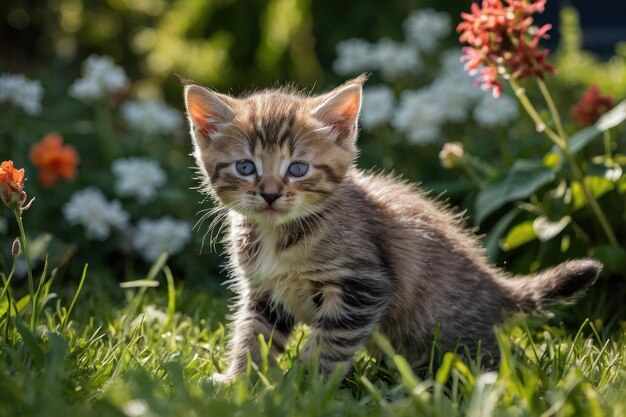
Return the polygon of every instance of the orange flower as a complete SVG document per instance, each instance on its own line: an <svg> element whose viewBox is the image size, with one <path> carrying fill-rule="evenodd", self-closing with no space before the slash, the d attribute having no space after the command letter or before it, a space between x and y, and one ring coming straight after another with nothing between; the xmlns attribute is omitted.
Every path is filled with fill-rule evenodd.
<svg viewBox="0 0 626 417"><path fill-rule="evenodd" d="M601 115L611 109L615 104L613 98L610 96L605 96L601 95L598 85L592 85L584 94L580 101L574 105L571 111L575 123L581 128L592 125L594 123L599 119Z"/></svg>
<svg viewBox="0 0 626 417"><path fill-rule="evenodd" d="M17 209L21 211L25 210L31 205L32 201L25 205L27 196L23 189L25 178L24 173L24 169L16 169L14 166L12 161L5 161L0 164L0 198L5 205L13 210Z"/></svg>
<svg viewBox="0 0 626 417"><path fill-rule="evenodd" d="M63 146L63 138L57 133L50 133L44 137L41 143L32 146L30 152L30 157L31 161L39 170L38 181L45 187L50 187L55 184L58 179L69 180L73 180L76 174L76 167L79 161L79 157L77 151L72 147L68 145Z"/></svg>

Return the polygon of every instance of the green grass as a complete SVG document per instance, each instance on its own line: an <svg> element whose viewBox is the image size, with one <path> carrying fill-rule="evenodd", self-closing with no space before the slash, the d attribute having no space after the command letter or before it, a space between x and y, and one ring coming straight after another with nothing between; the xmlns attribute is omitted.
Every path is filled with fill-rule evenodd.
<svg viewBox="0 0 626 417"><path fill-rule="evenodd" d="M586 320L574 331L544 319L516 320L499 333L503 359L498 371L482 371L473 363L462 362L455 354L445 354L440 366L425 370L416 376L403 357L394 355L382 340L381 347L388 353L383 365L377 365L362 352L345 380L336 375L323 382L315 375L313 363L302 364L296 357L306 331L300 331L293 337L287 352L275 361L269 357L259 368L251 365L248 373L229 386L214 386L207 377L225 367L224 356L226 301L225 296L185 288L175 282L168 268L160 264L153 269L146 280L131 283L121 299L108 297L99 290L100 284L87 278L69 317L68 312L74 293L44 283L34 329L29 328L31 314L28 301L17 302L19 313L8 316L7 302L0 305L0 416L319 416L570 416L626 416L626 333L623 328L604 335ZM55 297L53 290L59 290L63 296ZM153 289L153 279L161 284Z"/></svg>

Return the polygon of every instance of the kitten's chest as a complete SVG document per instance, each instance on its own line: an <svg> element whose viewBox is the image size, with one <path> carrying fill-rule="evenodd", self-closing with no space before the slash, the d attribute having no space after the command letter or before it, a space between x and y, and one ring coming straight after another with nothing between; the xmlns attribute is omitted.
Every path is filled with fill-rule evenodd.
<svg viewBox="0 0 626 417"><path fill-rule="evenodd" d="M303 272L307 270L308 261L306 255L280 250L278 246L278 240L272 236L264 236L262 240L255 242L249 250L238 253L238 263L250 286L260 293L268 294L273 302L279 304L293 315L296 320L301 322L310 323L315 313L315 305L313 299L317 287Z"/></svg>
<svg viewBox="0 0 626 417"><path fill-rule="evenodd" d="M247 235L240 239L237 250L237 262L243 270L248 278L254 282L260 282L264 281L293 272L297 267L290 256L283 251L280 251L277 246L278 242L278 236L273 233L266 233L260 236L254 235Z"/></svg>

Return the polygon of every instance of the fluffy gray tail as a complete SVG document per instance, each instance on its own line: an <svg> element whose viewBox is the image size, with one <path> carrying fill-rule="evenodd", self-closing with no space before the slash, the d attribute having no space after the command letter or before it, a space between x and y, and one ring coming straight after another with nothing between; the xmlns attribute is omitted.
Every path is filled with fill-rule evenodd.
<svg viewBox="0 0 626 417"><path fill-rule="evenodd" d="M573 300L582 295L596 280L602 269L602 263L591 259L580 259L565 262L532 276L508 279L504 282L509 297L508 310L512 313L542 311L550 307L564 302Z"/></svg>

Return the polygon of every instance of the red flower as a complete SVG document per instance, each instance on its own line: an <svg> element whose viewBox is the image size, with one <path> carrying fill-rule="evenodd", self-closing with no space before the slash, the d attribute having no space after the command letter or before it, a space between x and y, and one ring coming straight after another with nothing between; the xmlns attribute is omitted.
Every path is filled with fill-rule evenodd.
<svg viewBox="0 0 626 417"><path fill-rule="evenodd" d="M594 124L599 119L601 115L611 109L615 105L614 100L611 96L605 96L601 95L598 85L592 85L584 94L580 101L573 106L571 112L574 120L578 127L582 128Z"/></svg>
<svg viewBox="0 0 626 417"><path fill-rule="evenodd" d="M50 187L55 184L58 179L69 180L73 180L76 174L76 167L79 161L79 157L77 151L72 147L67 145L63 146L63 139L58 133L50 133L44 137L41 143L32 145L30 152L30 157L31 161L39 170L38 181L45 187Z"/></svg>
<svg viewBox="0 0 626 417"><path fill-rule="evenodd" d="M24 173L24 169L16 169L11 160L0 163L0 198L5 205L11 209L23 211L29 208L32 201L27 204L26 203L27 196L23 189L25 178Z"/></svg>
<svg viewBox="0 0 626 417"><path fill-rule="evenodd" d="M539 48L539 41L548 37L547 33L551 27L548 23L540 28L533 26L532 14L544 12L546 0L505 0L506 5L500 0L483 0L481 6L476 3L471 4L471 13L461 13L463 20L457 27L457 32L461 32L459 40L470 45L464 48L465 55L461 58L470 74L481 73L477 82L486 90L492 89L495 97L501 94L501 82L499 76L506 74L511 77L521 79L535 76L541 78L545 72L555 73L555 69L545 62L550 51Z"/></svg>

